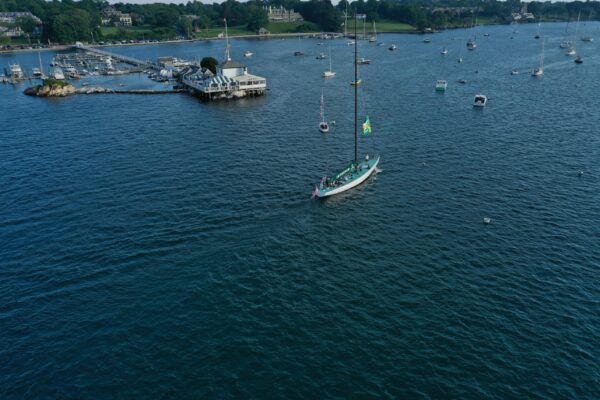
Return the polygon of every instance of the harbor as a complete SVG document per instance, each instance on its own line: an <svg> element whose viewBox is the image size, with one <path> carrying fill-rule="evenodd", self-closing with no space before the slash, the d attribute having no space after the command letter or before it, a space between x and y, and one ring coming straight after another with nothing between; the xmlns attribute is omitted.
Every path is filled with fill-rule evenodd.
<svg viewBox="0 0 600 400"><path fill-rule="evenodd" d="M231 40L227 58L225 40L100 48L111 55L76 50L0 55L1 69L17 65L27 77L42 64L44 76L52 74L54 60L89 73L61 81L78 89L102 88L111 92L44 99L22 94L27 87L42 84L39 78L0 86L2 241L2 351L1 398L265 398L594 398L597 378L596 300L598 296L600 157L596 95L600 82L599 35L592 43L573 39L573 24L543 22L536 40L537 24L481 27L417 35L377 34L377 42L297 37L281 40ZM227 100L235 81L249 75L265 78L268 94ZM177 93L154 94L179 85L177 74L159 81L160 71L172 69L196 87L182 86ZM204 90L231 72L221 85L223 100L203 101ZM584 61L577 65L560 45L567 35ZM160 65L160 70L119 61L120 55ZM109 75L103 57L110 57L114 70L138 69L142 72ZM350 189L320 198L350 182L360 183ZM594 22L586 31L595 34L599 25Z"/></svg>
<svg viewBox="0 0 600 400"><path fill-rule="evenodd" d="M26 76L18 64L10 65L10 72L6 71L0 82L17 84L26 80L39 79L46 84L55 86L50 90L43 90L41 85L27 89L26 94L44 97L51 97L55 95L62 97L75 94L139 93L148 94L180 93L186 92L208 101L225 99L229 100L264 95L267 90L267 82L265 78L248 73L248 66L231 59L229 40L226 36L225 57L216 67L214 71L204 68L198 63L170 56L161 56L156 61L144 60L104 50L78 43L72 47L71 51L55 55L50 64L51 69L46 76L40 57L39 67L35 67L31 76ZM76 89L70 85L56 85L45 80L49 77L58 82L77 81L86 76L115 76L145 73L151 80L172 85L174 90L156 90L130 91L101 88L84 88ZM82 86L88 86L89 82L83 82Z"/></svg>

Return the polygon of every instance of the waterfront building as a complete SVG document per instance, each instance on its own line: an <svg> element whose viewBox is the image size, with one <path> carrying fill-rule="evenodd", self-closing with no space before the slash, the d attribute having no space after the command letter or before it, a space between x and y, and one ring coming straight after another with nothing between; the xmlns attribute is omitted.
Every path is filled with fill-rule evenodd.
<svg viewBox="0 0 600 400"><path fill-rule="evenodd" d="M267 86L266 78L255 75L249 73L247 66L239 62L232 60L229 53L229 45L227 45L226 53L223 62L218 65L216 70L216 74L212 74L209 70L192 66L182 73L182 84L191 92L200 96L208 100L219 99L232 99L250 96L256 96L266 94Z"/></svg>

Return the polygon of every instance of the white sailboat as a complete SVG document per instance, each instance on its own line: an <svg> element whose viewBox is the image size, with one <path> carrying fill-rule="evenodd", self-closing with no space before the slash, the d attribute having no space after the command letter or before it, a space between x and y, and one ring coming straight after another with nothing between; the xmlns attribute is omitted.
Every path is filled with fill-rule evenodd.
<svg viewBox="0 0 600 400"><path fill-rule="evenodd" d="M320 114L321 120L319 124L319 128L320 132L324 133L328 133L329 131L329 125L325 118L324 107L324 100L323 89L322 92L320 100Z"/></svg>
<svg viewBox="0 0 600 400"><path fill-rule="evenodd" d="M373 34L369 39L368 41L371 43L375 43L377 40L377 33L376 28L375 21L373 21Z"/></svg>
<svg viewBox="0 0 600 400"><path fill-rule="evenodd" d="M532 72L532 76L537 77L539 77L543 75L544 71L543 71L544 51L544 46L545 42L543 40L542 43L542 49L540 59L539 66L534 68L534 69Z"/></svg>
<svg viewBox="0 0 600 400"><path fill-rule="evenodd" d="M570 42L567 50L564 55L571 56L576 56L577 54L576 49L574 45L575 42L578 34L579 25L581 12L579 12L578 15L575 32L573 40Z"/></svg>
<svg viewBox="0 0 600 400"><path fill-rule="evenodd" d="M302 50L301 39L299 35L298 39L299 45L299 50L294 52L294 56L303 56L304 54L304 52Z"/></svg>
<svg viewBox="0 0 600 400"><path fill-rule="evenodd" d="M535 39L539 39L540 37L541 19L538 23L536 35L534 37Z"/></svg>
<svg viewBox="0 0 600 400"><path fill-rule="evenodd" d="M312 195L313 198L317 197L322 198L338 194L346 191L359 185L365 181L376 171L380 160L380 156L370 159L368 155L363 160L359 162L358 157L358 85L354 86L354 140L355 144L354 159L348 166L338 173L330 177L328 176L322 178L319 184L315 185ZM355 43L354 68L355 75L354 82L359 82L358 73L358 65L357 61L358 55L358 47ZM371 134L371 127L368 115L363 126L363 134ZM356 26L359 19L364 19L365 15L355 15L355 35L356 33Z"/></svg>
<svg viewBox="0 0 600 400"><path fill-rule="evenodd" d="M467 42L467 48L472 51L476 49L477 46L474 35L473 37L470 37ZM475 24L476 22L474 18L472 22L471 32L475 31L474 30ZM463 62L461 61L460 61L458 62Z"/></svg>
<svg viewBox="0 0 600 400"><path fill-rule="evenodd" d="M584 23L584 33L581 38L582 41L587 42L591 42L593 41L593 37L592 36L588 34L587 23L589 23L591 19L591 15L592 11L590 11L587 22Z"/></svg>
<svg viewBox="0 0 600 400"><path fill-rule="evenodd" d="M563 39L560 44L560 48L568 48L571 46L571 42L568 37L568 34L569 22L568 20L565 29L565 31L563 37Z"/></svg>
<svg viewBox="0 0 600 400"><path fill-rule="evenodd" d="M331 47L329 47L329 48L329 71L324 71L322 74L323 77L326 78L332 77L336 75L336 72L332 71L331 49Z"/></svg>

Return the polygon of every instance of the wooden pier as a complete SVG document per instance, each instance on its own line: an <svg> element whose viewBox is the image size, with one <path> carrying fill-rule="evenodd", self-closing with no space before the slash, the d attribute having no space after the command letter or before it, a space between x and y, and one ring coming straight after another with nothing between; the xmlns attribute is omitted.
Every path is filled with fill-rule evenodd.
<svg viewBox="0 0 600 400"><path fill-rule="evenodd" d="M74 45L73 44L72 49L85 51L96 54L104 56L110 57L120 62L128 64L143 69L150 69L160 71L161 67L157 64L149 61L145 61L130 57L98 49L99 48L83 45L82 43L78 43Z"/></svg>

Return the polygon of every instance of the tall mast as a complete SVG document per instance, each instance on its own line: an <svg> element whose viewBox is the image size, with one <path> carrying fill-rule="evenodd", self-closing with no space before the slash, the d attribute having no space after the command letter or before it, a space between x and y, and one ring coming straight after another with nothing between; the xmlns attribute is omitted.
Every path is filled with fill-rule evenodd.
<svg viewBox="0 0 600 400"><path fill-rule="evenodd" d="M225 58L225 62L229 61L231 60L230 55L229 48L230 48L228 36L228 30L226 18L224 18L225 27L226 43Z"/></svg>
<svg viewBox="0 0 600 400"><path fill-rule="evenodd" d="M355 14L355 25L354 29L355 39L354 47L355 45L354 64L354 88L355 94L354 117L354 131L355 147L354 162L357 163L358 157L358 84L359 86L358 77L358 43L357 30L358 14Z"/></svg>

